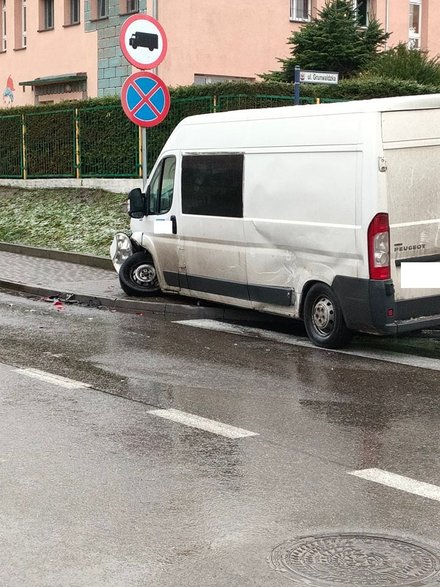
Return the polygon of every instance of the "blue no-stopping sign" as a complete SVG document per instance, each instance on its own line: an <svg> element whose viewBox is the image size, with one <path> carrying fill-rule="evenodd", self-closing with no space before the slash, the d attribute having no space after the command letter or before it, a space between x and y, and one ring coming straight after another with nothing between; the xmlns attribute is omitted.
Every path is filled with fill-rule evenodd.
<svg viewBox="0 0 440 587"><path fill-rule="evenodd" d="M170 97L168 89L164 82L160 78L154 74L145 72L139 72L133 74L127 78L123 85L121 95L121 101L124 112L131 121L140 126L145 127L152 127L163 121L167 115L170 107Z"/></svg>

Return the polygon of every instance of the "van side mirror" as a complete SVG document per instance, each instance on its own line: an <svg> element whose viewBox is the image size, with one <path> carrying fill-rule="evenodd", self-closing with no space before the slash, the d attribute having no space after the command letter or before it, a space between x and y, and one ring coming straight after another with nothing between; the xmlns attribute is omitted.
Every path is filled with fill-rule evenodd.
<svg viewBox="0 0 440 587"><path fill-rule="evenodd" d="M147 204L147 200L146 195L142 192L140 188L135 188L129 192L128 211L129 216L133 218L140 219L148 214Z"/></svg>

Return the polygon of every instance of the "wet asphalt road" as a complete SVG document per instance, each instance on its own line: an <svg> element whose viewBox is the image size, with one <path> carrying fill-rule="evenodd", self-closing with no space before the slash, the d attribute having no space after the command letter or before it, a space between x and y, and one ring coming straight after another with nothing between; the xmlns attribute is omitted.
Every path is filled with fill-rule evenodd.
<svg viewBox="0 0 440 587"><path fill-rule="evenodd" d="M59 313L52 304L0 294L0 401L1 419L0 584L7 586L139 586L291 586L295 577L275 569L270 554L278 544L303 536L331 533L381 534L426 546L440 554L440 502L349 475L353 471L376 468L440 487L439 442L440 371L289 345L267 339L205 330L168 322L160 317L122 314L71 305ZM172 408L252 432L257 435L232 439L157 417L151 410ZM30 376L19 368L33 368L88 384L92 387L69 388ZM404 583L410 585L440 585L437 580ZM330 583L304 580L295 584L320 586Z"/></svg>

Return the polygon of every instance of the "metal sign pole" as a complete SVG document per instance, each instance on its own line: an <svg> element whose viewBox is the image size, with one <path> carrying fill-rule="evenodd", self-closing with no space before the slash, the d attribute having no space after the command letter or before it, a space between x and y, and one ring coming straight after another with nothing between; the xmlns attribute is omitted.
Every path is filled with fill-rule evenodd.
<svg viewBox="0 0 440 587"><path fill-rule="evenodd" d="M295 68L294 77L294 105L299 105L300 103L300 66L296 64Z"/></svg>
<svg viewBox="0 0 440 587"><path fill-rule="evenodd" d="M148 178L148 140L147 129L143 126L141 131L142 145L142 172L143 186L145 186ZM152 0L152 15L157 21L158 15L158 0ZM153 70L156 75L157 73L158 67Z"/></svg>

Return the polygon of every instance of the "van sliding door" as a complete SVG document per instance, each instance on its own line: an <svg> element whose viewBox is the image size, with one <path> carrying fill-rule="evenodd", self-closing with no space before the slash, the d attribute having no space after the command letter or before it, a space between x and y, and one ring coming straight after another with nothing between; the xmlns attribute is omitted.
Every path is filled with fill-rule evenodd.
<svg viewBox="0 0 440 587"><path fill-rule="evenodd" d="M182 209L181 228L187 279L187 287L193 295L218 301L235 299L237 304L244 306L249 304L247 281L244 232L243 223L243 154L231 153L185 154L182 159Z"/></svg>

